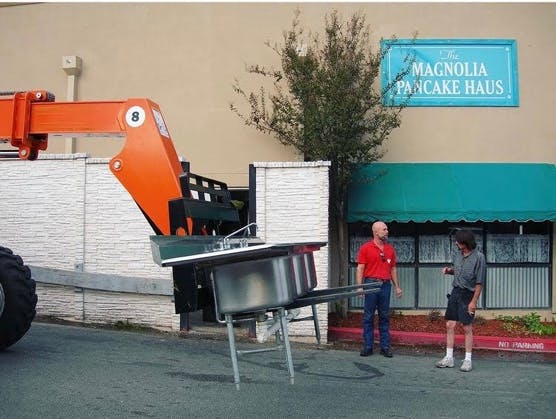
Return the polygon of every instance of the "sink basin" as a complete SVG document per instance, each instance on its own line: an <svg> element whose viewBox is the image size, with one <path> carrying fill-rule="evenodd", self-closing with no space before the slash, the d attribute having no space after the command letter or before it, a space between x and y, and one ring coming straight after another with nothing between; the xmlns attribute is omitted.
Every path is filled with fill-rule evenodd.
<svg viewBox="0 0 556 419"><path fill-rule="evenodd" d="M314 263L314 257L312 252L309 253L295 254L291 256L291 262L293 270L294 290L297 298L304 295L317 286L317 278Z"/></svg>
<svg viewBox="0 0 556 419"><path fill-rule="evenodd" d="M312 253L305 253L250 260L213 266L209 268L211 280L213 281L217 312L221 314L233 314L243 312L252 312L282 307L291 303L298 297L305 294L316 285L316 277Z"/></svg>
<svg viewBox="0 0 556 419"><path fill-rule="evenodd" d="M306 294L316 286L317 280L314 264L313 252L326 245L326 242L304 242L277 244L265 244L258 237L225 238L221 236L151 236L151 247L154 261L161 267L173 267L174 292L176 313L183 313L195 311L208 305L208 291L213 294L218 314L247 313L281 307L292 303L294 299Z"/></svg>

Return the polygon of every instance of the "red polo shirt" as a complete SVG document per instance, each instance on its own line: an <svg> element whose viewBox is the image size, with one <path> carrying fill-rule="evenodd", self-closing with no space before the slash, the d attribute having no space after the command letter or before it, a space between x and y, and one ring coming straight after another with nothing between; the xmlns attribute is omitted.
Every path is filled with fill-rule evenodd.
<svg viewBox="0 0 556 419"><path fill-rule="evenodd" d="M373 240L363 243L358 253L357 262L359 264L364 264L365 266L363 274L363 278L374 278L387 281L392 279L391 270L396 264L396 256L394 248L385 242L383 253Z"/></svg>

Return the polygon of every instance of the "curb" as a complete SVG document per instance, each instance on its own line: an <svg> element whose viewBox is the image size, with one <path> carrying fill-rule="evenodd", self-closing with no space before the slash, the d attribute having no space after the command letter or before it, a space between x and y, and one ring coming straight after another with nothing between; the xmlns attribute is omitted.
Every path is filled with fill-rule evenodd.
<svg viewBox="0 0 556 419"><path fill-rule="evenodd" d="M491 336L474 336L473 341L473 348L503 351L545 353L556 353L556 339L528 338L495 337ZM442 334L413 332L390 331L392 344L405 345L425 345L440 346L444 347L446 343L446 335ZM347 341L362 342L362 328L347 328L328 326L328 339L331 341ZM455 345L464 345L464 335L458 333L455 337ZM376 330L375 335L378 339L378 333Z"/></svg>

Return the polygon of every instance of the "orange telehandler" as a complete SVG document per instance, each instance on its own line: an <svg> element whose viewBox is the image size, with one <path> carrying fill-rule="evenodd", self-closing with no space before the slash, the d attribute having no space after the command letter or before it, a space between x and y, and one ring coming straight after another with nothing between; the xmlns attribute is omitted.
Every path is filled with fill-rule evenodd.
<svg viewBox="0 0 556 419"><path fill-rule="evenodd" d="M72 102L55 102L54 96L46 91L39 90L23 92L0 92L0 142L8 142L19 151L3 153L2 157L18 157L25 160L37 160L39 151L47 149L49 134L55 136L126 136L122 151L110 160L109 166L111 171L131 195L157 235L173 236L206 235L207 225L211 232L216 232L224 220L233 223L239 222L238 212L231 202L230 194L225 183L189 173L189 163L180 161L169 133L159 106L149 99L130 99L126 101ZM25 266L21 258L5 247L0 247L0 350L18 341L28 330L34 317L37 300L34 281L29 268ZM195 311L206 306L211 301L206 288L198 283L190 266L179 266L174 268L175 277L179 277L176 298L176 313Z"/></svg>
<svg viewBox="0 0 556 419"><path fill-rule="evenodd" d="M263 337L273 334L284 343L273 349L285 349L290 380L293 385L294 371L287 329L287 321L314 320L316 339L321 342L316 304L378 291L380 283L315 290L317 280L313 252L326 244L322 242L303 242L279 244L264 244L254 234L254 221L238 229L239 212L232 204L230 193L225 183L190 173L187 161L182 163L178 157L158 104L147 99L107 102L55 102L53 95L46 91L0 93L0 141L8 142L19 151L0 153L1 157L11 156L26 160L36 160L39 151L47 149L48 135L60 136L103 135L126 137L123 148L109 163L110 170L131 195L155 232L150 238L154 262L172 268L175 312L186 316L193 311L209 309L218 321L226 323L235 383L239 386L238 354L269 350L238 351L235 346L233 323L245 321L267 324ZM18 341L29 329L36 313L37 296L30 269L9 249L0 246L0 351ZM312 306L313 316L296 319L301 307ZM235 236L242 231L243 237Z"/></svg>

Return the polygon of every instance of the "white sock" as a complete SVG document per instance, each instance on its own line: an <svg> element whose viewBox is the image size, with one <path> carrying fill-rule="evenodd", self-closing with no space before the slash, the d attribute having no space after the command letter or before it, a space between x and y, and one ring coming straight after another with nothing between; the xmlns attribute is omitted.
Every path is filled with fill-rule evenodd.
<svg viewBox="0 0 556 419"><path fill-rule="evenodd" d="M447 348L446 351L446 356L450 358L453 358L453 348Z"/></svg>
<svg viewBox="0 0 556 419"><path fill-rule="evenodd" d="M472 353L470 352L466 352L465 355L465 360L471 361Z"/></svg>

